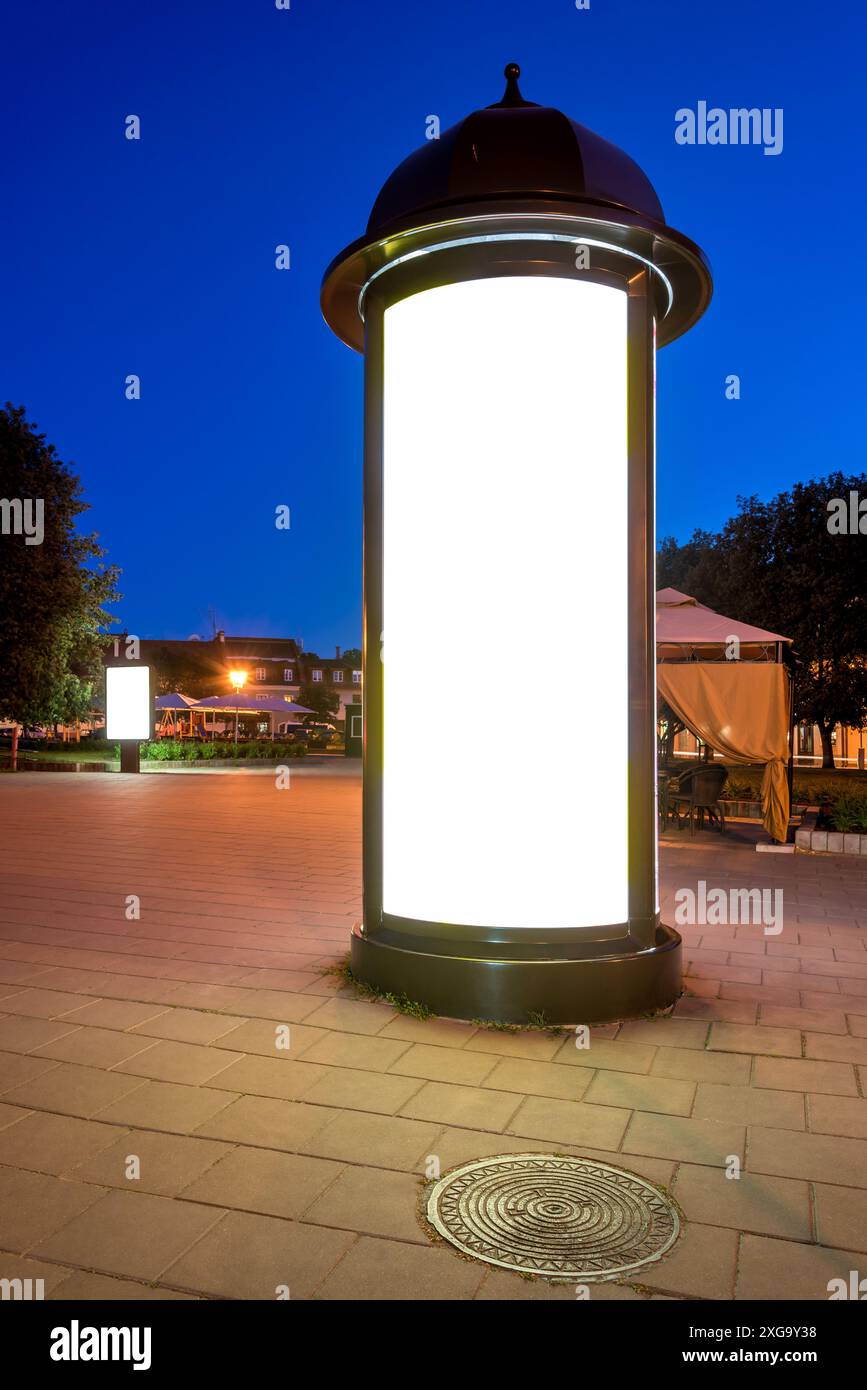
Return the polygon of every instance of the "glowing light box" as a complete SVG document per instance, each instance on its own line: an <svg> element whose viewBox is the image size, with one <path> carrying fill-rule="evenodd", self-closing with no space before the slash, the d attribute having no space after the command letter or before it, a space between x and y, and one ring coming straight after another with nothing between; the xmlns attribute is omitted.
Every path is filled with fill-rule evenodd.
<svg viewBox="0 0 867 1390"><path fill-rule="evenodd" d="M383 417L383 911L403 918L500 928L560 928L625 922L628 916L627 295L620 287L570 277L509 275L446 284L399 299L384 312ZM433 746L418 757L416 703L422 689L430 698Z"/></svg>
<svg viewBox="0 0 867 1390"><path fill-rule="evenodd" d="M150 667L138 665L110 666L106 668L106 738L110 740L143 740L151 737L153 717L150 688Z"/></svg>

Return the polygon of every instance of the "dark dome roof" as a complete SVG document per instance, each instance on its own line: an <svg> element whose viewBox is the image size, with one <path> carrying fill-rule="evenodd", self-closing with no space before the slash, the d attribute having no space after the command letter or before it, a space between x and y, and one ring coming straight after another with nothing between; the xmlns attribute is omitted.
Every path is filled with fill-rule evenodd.
<svg viewBox="0 0 867 1390"><path fill-rule="evenodd" d="M405 159L388 178L375 201L368 224L367 235L376 235L397 223L432 214L453 205L504 198L550 198L622 208L662 224L665 216L654 188L639 166L623 151L555 109L525 101L518 90L519 66L510 63L505 70L507 85L502 101L474 112Z"/></svg>

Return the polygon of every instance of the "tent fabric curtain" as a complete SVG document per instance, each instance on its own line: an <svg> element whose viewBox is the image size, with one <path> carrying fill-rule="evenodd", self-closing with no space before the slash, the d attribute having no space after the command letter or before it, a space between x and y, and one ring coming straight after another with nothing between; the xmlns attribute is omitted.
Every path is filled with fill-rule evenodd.
<svg viewBox="0 0 867 1390"><path fill-rule="evenodd" d="M786 842L790 808L787 775L788 741L790 718L790 690L786 669L777 663L708 662L657 664L657 686L661 695L688 730L731 762L742 764L765 763L762 787L763 824L775 841Z"/></svg>

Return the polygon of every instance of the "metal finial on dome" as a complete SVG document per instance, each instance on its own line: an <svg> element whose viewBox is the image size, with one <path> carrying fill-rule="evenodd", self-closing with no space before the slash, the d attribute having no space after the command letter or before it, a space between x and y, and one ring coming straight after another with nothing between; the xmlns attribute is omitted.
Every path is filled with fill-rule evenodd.
<svg viewBox="0 0 867 1390"><path fill-rule="evenodd" d="M525 106L532 104L525 101L518 87L518 80L521 74L520 66L514 62L506 64L504 70L507 86L501 101L492 105L503 107Z"/></svg>

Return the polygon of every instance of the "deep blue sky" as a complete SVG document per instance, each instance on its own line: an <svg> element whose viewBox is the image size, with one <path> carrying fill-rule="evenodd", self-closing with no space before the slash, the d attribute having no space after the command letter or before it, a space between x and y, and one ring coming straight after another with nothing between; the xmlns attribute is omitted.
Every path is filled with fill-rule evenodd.
<svg viewBox="0 0 867 1390"><path fill-rule="evenodd" d="M500 99L504 62L519 61L525 97L560 108L631 152L653 180L670 223L703 245L715 269L715 302L697 329L659 354L658 531L685 538L696 525L715 527L732 512L739 492L768 496L800 479L863 463L865 275L843 265L865 232L863 57L867 26L860 6L771 1L593 0L588 13L563 0L296 0L285 13L268 0L143 0L139 3L42 1L5 7L0 95L2 155L0 397L21 404L82 477L93 526L122 570L121 623L139 635L208 635L210 608L227 632L300 635L309 649L358 643L361 623L361 361L326 329L317 306L321 273L333 254L362 232L375 193L395 164L423 141L425 116L436 112L445 128L474 108ZM702 99L719 106L784 107L784 151L770 158L758 148L677 146L673 113ZM742 376L742 400L726 401L723 380L731 372ZM128 373L142 376L142 401L123 399ZM274 506L292 506L292 530L274 529ZM291 246L292 270L274 269L274 246ZM124 139L124 118L141 116L142 141Z"/></svg>

